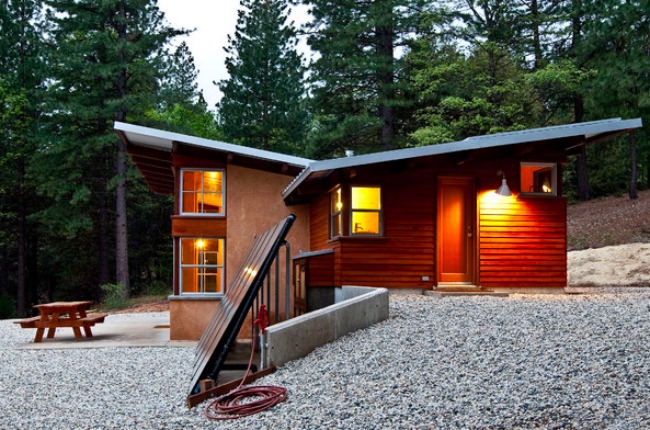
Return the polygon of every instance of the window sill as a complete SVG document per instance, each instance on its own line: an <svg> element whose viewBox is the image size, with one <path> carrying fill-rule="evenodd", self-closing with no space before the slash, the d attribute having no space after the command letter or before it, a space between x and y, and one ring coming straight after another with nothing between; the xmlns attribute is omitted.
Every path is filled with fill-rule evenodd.
<svg viewBox="0 0 650 430"><path fill-rule="evenodd" d="M328 240L327 243L347 242L360 241L383 242L388 240L388 238L384 236L373 236L367 235L369 236L354 235L356 236L339 236Z"/></svg>
<svg viewBox="0 0 650 430"><path fill-rule="evenodd" d="M566 199L566 197L548 193L519 193L517 198L526 199Z"/></svg>
<svg viewBox="0 0 650 430"><path fill-rule="evenodd" d="M172 215L172 218L216 218L223 219L227 218L225 214L216 214L206 213L204 214L200 213L183 213L179 214L176 214Z"/></svg>
<svg viewBox="0 0 650 430"><path fill-rule="evenodd" d="M219 301L225 296L220 293L186 293L179 295L171 295L167 298L171 301Z"/></svg>

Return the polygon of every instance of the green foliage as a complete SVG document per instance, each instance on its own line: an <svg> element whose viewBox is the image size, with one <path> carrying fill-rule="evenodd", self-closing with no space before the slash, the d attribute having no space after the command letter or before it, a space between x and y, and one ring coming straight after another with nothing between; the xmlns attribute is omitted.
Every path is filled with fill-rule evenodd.
<svg viewBox="0 0 650 430"><path fill-rule="evenodd" d="M287 0L242 0L235 34L229 37L226 62L229 78L218 83L224 95L218 107L219 125L227 140L247 146L291 154L302 154L308 118L304 103L303 67L301 58L296 51L295 29L287 22Z"/></svg>
<svg viewBox="0 0 650 430"><path fill-rule="evenodd" d="M104 284L100 286L103 293L102 308L108 310L122 309L128 307L130 303L128 298L124 291L124 286L121 284Z"/></svg>
<svg viewBox="0 0 650 430"><path fill-rule="evenodd" d="M16 306L15 299L11 295L5 294L0 294L0 319L10 319L16 317Z"/></svg>
<svg viewBox="0 0 650 430"><path fill-rule="evenodd" d="M429 23L436 20L424 12L430 12L430 7L420 0L381 0L373 2L310 0L304 3L310 6L314 21L308 30L308 44L319 54L310 67L311 95L310 106L316 123L310 132L310 155L320 158L330 157L351 149L358 153L395 148L400 144L400 134L406 129L412 103L410 82L404 71L407 65L396 52L401 49L407 49L412 42L414 29L419 29L420 21Z"/></svg>

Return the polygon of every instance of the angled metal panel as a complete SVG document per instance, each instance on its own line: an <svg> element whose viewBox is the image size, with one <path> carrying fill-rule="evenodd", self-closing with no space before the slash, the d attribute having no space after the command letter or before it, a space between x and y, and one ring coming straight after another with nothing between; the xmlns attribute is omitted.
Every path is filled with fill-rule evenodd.
<svg viewBox="0 0 650 430"><path fill-rule="evenodd" d="M225 294L216 309L197 346L197 351L189 395L199 393L199 381L207 378L215 380L233 343L259 291L279 249L283 243L296 217L292 214L258 237L254 242L236 277L229 284Z"/></svg>

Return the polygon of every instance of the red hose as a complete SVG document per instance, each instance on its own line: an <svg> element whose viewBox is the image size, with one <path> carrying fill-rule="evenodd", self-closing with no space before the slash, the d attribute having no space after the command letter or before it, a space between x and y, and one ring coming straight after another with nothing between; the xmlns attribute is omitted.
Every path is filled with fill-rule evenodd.
<svg viewBox="0 0 650 430"><path fill-rule="evenodd" d="M226 420L235 419L255 414L269 409L287 398L287 390L283 387L268 385L260 386L242 387L251 369L256 343L256 339L253 335L250 358L247 370L239 386L234 390L229 393L214 400L206 407L205 414L207 418L214 420ZM260 326L260 318L254 322ZM262 329L263 332L265 324Z"/></svg>

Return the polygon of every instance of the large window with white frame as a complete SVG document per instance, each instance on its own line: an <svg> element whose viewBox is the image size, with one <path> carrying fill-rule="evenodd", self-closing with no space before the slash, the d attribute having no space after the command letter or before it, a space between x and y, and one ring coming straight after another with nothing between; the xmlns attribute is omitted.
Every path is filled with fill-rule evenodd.
<svg viewBox="0 0 650 430"><path fill-rule="evenodd" d="M221 238L180 238L180 294L224 294L225 259L225 239Z"/></svg>
<svg viewBox="0 0 650 430"><path fill-rule="evenodd" d="M225 174L224 170L218 169L181 169L181 189L180 202L181 214L188 215L198 215L221 216L225 215Z"/></svg>
<svg viewBox="0 0 650 430"><path fill-rule="evenodd" d="M523 195L533 195L558 196L557 173L557 163L531 162L522 162L520 165L520 190Z"/></svg>

